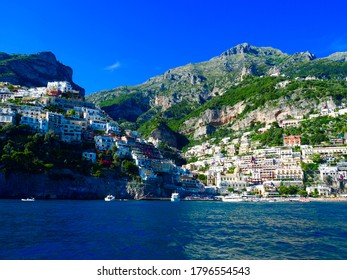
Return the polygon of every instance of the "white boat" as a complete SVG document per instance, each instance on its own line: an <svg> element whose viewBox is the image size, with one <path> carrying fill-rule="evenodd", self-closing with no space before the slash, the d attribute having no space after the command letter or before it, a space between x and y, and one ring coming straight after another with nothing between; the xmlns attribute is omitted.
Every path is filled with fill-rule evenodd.
<svg viewBox="0 0 347 280"><path fill-rule="evenodd" d="M32 198L22 198L21 201L29 201L30 202L35 201L35 198L31 197Z"/></svg>
<svg viewBox="0 0 347 280"><path fill-rule="evenodd" d="M171 201L174 202L179 202L180 200L180 198L179 193L175 192L173 193L172 193L171 197Z"/></svg>
<svg viewBox="0 0 347 280"><path fill-rule="evenodd" d="M111 194L107 195L104 199L106 201L111 201L115 200L115 197L112 195Z"/></svg>
<svg viewBox="0 0 347 280"><path fill-rule="evenodd" d="M247 200L246 198L239 195L231 194L232 195L228 195L224 197L222 197L222 201L225 202L246 202Z"/></svg>

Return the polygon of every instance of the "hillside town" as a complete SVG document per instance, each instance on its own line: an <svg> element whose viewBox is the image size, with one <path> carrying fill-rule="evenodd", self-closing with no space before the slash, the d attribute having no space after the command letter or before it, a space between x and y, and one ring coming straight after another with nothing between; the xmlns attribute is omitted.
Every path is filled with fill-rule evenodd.
<svg viewBox="0 0 347 280"><path fill-rule="evenodd" d="M80 143L85 142L94 143L94 148L84 151L81 157L93 163L100 161L106 166L111 164L114 155L122 159L129 159L135 163L142 182L153 185L164 186L167 190L176 191L201 198L236 193L246 195L259 195L265 197L275 197L285 194L291 194L316 197L345 196L345 185L347 181L347 162L344 158L347 154L347 135L338 139L332 139L329 145L315 146L301 145L301 135L283 135L283 146L275 147L260 147L251 141L247 131L238 138L225 137L217 144L208 141L190 148L184 153L189 163L181 167L177 166L173 161L163 157L159 150L160 140L151 138L146 140L136 131L124 130L103 111L92 103L86 101L74 90L69 82L63 81L48 82L46 87L27 88L7 83L0 83L0 124L5 125L22 125L31 128L33 132L44 134L52 130L64 143ZM311 115L310 119L328 115L334 117L347 113L347 107L336 108L328 105L319 112ZM296 127L303 120L303 116L296 116L291 118L280 120L278 124L281 127ZM269 127L258 129L258 133L264 133ZM312 168L315 169L312 176Z"/></svg>
<svg viewBox="0 0 347 280"><path fill-rule="evenodd" d="M48 82L47 87L27 88L6 83L0 83L0 97L2 102L0 109L0 125L12 125L17 124L31 128L33 132L43 134L52 131L59 137L60 141L68 143L80 143L84 142L93 143L95 148L83 151L82 158L93 163L99 161L105 166L110 166L115 154L121 159L131 159L138 168L139 176L144 183L155 185L163 185L171 191L180 188L185 192L195 191L199 192L203 185L195 179L190 171L177 166L170 160L164 158L157 147L150 141L145 141L137 131L124 130L107 115L104 111L80 97L78 92L73 90L69 82L64 81Z"/></svg>
<svg viewBox="0 0 347 280"><path fill-rule="evenodd" d="M279 196L284 193L280 191L281 186L294 189L293 193L304 196L329 197L346 197L347 167L346 157L347 153L347 133L337 138L330 138L329 144L325 142L315 146L301 144L301 135L283 135L283 146L269 147L262 147L258 142L250 140L252 132L245 132L236 138L226 137L217 143L212 139L190 148L184 154L190 163L184 167L196 174L205 174L207 188L213 189L217 192L223 194L233 192L266 196ZM326 116L334 118L345 115L347 111L346 103L338 107L329 102L318 112L307 116L308 120ZM284 119L280 119L277 124L280 128L298 127L303 120L305 116L291 116ZM271 125L267 125L257 130L260 135L270 129Z"/></svg>

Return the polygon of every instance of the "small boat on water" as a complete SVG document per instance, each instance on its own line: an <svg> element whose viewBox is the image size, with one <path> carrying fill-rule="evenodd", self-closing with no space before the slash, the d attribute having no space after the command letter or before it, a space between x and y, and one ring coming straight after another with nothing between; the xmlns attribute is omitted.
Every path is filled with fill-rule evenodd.
<svg viewBox="0 0 347 280"><path fill-rule="evenodd" d="M173 193L172 193L171 197L171 201L174 202L179 202L180 200L180 198L179 193L175 192Z"/></svg>
<svg viewBox="0 0 347 280"><path fill-rule="evenodd" d="M31 202L35 201L35 198L31 197L29 198L22 198L21 201Z"/></svg>
<svg viewBox="0 0 347 280"><path fill-rule="evenodd" d="M111 201L115 200L115 197L112 195L111 194L107 195L104 199L106 201Z"/></svg>
<svg viewBox="0 0 347 280"><path fill-rule="evenodd" d="M246 202L247 200L248 199L239 195L232 194L230 195L229 195L222 197L222 201L225 202Z"/></svg>

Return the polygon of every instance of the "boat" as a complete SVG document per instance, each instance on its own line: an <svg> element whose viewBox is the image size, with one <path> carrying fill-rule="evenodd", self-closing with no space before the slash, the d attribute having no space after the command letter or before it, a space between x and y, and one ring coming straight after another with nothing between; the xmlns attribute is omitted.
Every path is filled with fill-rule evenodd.
<svg viewBox="0 0 347 280"><path fill-rule="evenodd" d="M29 201L30 202L35 201L35 198L31 197L29 198L22 198L21 201Z"/></svg>
<svg viewBox="0 0 347 280"><path fill-rule="evenodd" d="M112 195L111 194L107 195L104 199L106 201L111 201L115 200L115 197Z"/></svg>
<svg viewBox="0 0 347 280"><path fill-rule="evenodd" d="M239 195L232 194L230 195L229 195L222 197L222 201L225 202L246 202L247 200L246 198Z"/></svg>
<svg viewBox="0 0 347 280"><path fill-rule="evenodd" d="M174 202L179 202L180 200L180 198L179 193L175 192L173 193L172 193L171 197L171 201Z"/></svg>

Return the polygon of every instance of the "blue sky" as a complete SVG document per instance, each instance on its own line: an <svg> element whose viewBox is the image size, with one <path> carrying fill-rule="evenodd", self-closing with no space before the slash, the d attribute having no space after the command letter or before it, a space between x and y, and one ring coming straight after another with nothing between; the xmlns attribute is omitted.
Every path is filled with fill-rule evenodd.
<svg viewBox="0 0 347 280"><path fill-rule="evenodd" d="M347 2L339 0L317 2L311 1L255 1L211 0L197 1L189 0L163 1L117 0L80 1L68 0L52 1L34 0L30 1L12 0L1 3L0 32L0 51L8 53L36 53L42 51L52 51L60 62L74 68L73 80L86 89L86 94L105 89L110 89L123 85L134 85L142 83L152 76L159 75L171 68L191 63L205 61L240 43L247 42L256 46L272 46L290 54L301 51L311 51L319 57L323 57L337 51L347 51L347 19L346 14Z"/></svg>

